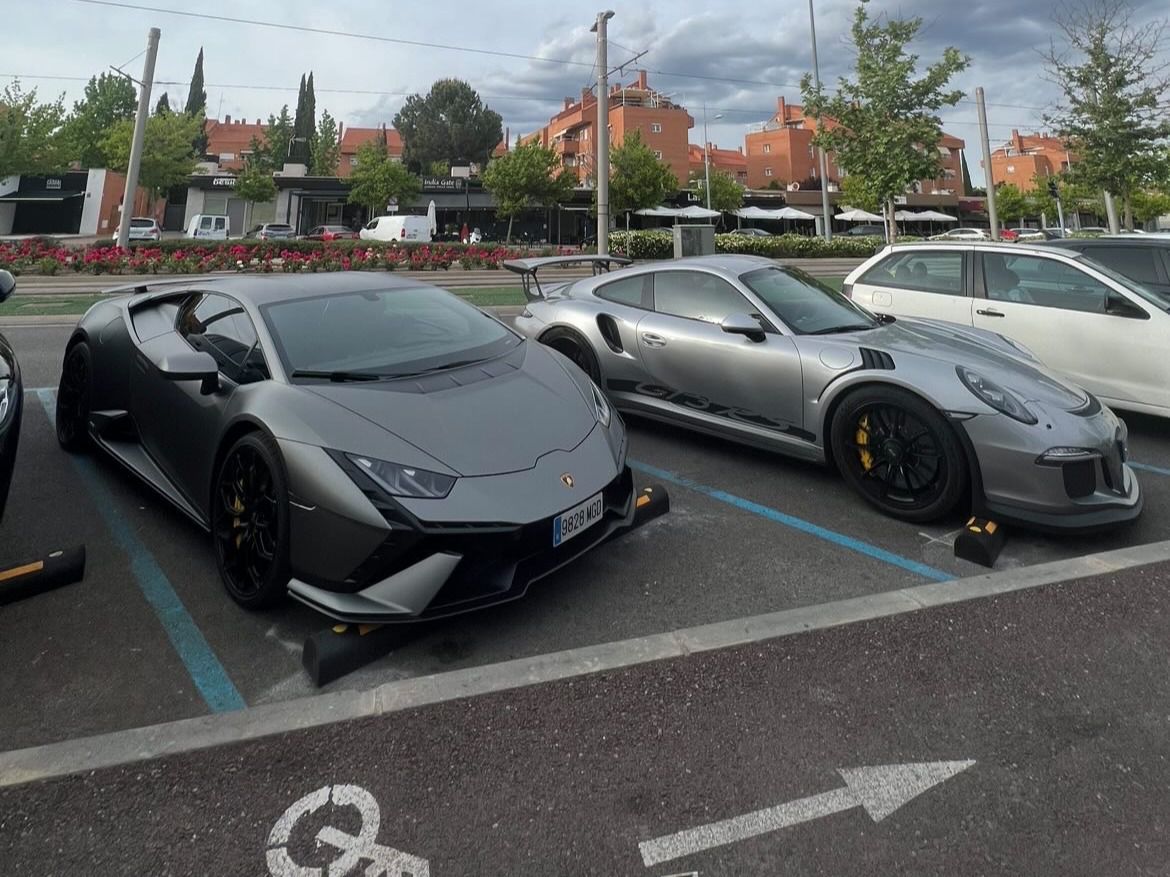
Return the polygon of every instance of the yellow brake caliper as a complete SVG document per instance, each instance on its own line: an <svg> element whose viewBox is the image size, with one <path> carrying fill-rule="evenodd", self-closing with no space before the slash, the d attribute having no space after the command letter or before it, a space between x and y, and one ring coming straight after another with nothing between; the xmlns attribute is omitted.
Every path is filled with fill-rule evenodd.
<svg viewBox="0 0 1170 877"><path fill-rule="evenodd" d="M233 529L242 530L243 526L239 516L244 510L244 506L237 490L232 505L232 510L235 516L233 520ZM244 533L238 532L235 539L237 549L240 546Z"/></svg>
<svg viewBox="0 0 1170 877"><path fill-rule="evenodd" d="M864 469L868 471L872 469L874 465L874 459L871 451L867 449L869 443L868 422L868 415L864 415L860 420L858 424L858 429L856 433L856 442L859 446L859 455L860 461Z"/></svg>

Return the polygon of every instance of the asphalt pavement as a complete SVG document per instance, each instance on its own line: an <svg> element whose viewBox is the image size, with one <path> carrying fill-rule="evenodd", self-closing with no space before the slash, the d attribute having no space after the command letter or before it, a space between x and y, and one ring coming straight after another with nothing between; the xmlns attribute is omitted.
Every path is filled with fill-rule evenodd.
<svg viewBox="0 0 1170 877"><path fill-rule="evenodd" d="M1160 875L1170 873L1170 765L1167 761L1170 701L1165 644L1170 636L1170 564L1164 563L553 682L35 783L0 788L0 856L6 874L316 874L471 875L667 874Z"/></svg>

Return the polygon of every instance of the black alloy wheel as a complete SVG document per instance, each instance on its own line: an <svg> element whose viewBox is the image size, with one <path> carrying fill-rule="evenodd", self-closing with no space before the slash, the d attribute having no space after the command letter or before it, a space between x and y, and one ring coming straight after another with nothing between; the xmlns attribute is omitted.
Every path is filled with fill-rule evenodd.
<svg viewBox="0 0 1170 877"><path fill-rule="evenodd" d="M90 415L92 395L92 356L88 343L83 341L69 348L64 361L57 394L55 419L57 439L62 448L71 452L85 451L89 441L88 423Z"/></svg>
<svg viewBox="0 0 1170 877"><path fill-rule="evenodd" d="M216 479L212 498L211 521L219 572L226 589L236 602L249 609L271 606L284 597L289 579L288 542L289 522L287 483L279 452L271 440L259 433L249 433L238 440L224 457Z"/></svg>
<svg viewBox="0 0 1170 877"><path fill-rule="evenodd" d="M869 502L887 514L907 521L920 522L935 520L951 513L966 492L969 478L962 449L950 426L936 410L913 394L895 388L871 387L856 392L847 397L838 409L831 427L834 458L845 479Z"/></svg>
<svg viewBox="0 0 1170 877"><path fill-rule="evenodd" d="M541 342L567 357L599 386L601 381L600 368L596 355L587 341L574 331L565 329L553 329L541 338Z"/></svg>

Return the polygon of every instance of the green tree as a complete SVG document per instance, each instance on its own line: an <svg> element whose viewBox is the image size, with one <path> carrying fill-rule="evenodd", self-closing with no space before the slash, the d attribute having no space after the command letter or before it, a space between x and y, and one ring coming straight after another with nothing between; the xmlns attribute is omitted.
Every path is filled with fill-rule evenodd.
<svg viewBox="0 0 1170 877"><path fill-rule="evenodd" d="M1029 198L1016 185L1009 183L999 183L995 187L997 215L1002 222L1017 222L1031 213L1032 204Z"/></svg>
<svg viewBox="0 0 1170 877"><path fill-rule="evenodd" d="M1141 224L1165 215L1170 215L1170 194L1162 191L1152 190L1136 190L1131 196L1133 218Z"/></svg>
<svg viewBox="0 0 1170 877"><path fill-rule="evenodd" d="M947 86L952 77L966 68L970 60L953 47L944 48L942 58L927 67L924 75L916 78L919 57L907 52L907 45L920 33L922 18L898 19L881 16L871 21L867 11L868 0L861 0L855 11L851 34L856 54L856 80L839 79L837 92L831 95L824 87L815 87L809 74L802 77L801 88L805 110L813 119L837 121L838 126L818 131L813 143L835 153L839 164L847 174L861 174L878 201L885 205L891 240L896 233L894 200L916 180L937 178L943 175L938 147L942 135L938 109L956 104L964 94Z"/></svg>
<svg viewBox="0 0 1170 877"><path fill-rule="evenodd" d="M640 131L636 129L627 134L620 145L613 146L610 151L611 178L609 191L611 208L613 215L628 214L640 209L659 206L666 197L678 189L678 180L669 166L657 158L652 150L642 142Z"/></svg>
<svg viewBox="0 0 1170 877"><path fill-rule="evenodd" d="M843 179L841 186L842 202L852 208L872 212L881 209L881 197L871 189L864 177L858 174L849 174Z"/></svg>
<svg viewBox="0 0 1170 877"><path fill-rule="evenodd" d="M63 149L62 126L65 119L63 96L53 102L40 103L35 89L26 93L22 90L19 80L15 80L0 92L0 178L11 175L42 175L63 171L68 165L67 150Z"/></svg>
<svg viewBox="0 0 1170 877"><path fill-rule="evenodd" d="M250 229L255 204L273 201L276 197L277 191L271 171L253 164L249 164L238 174L234 194L246 203L248 210L244 225L246 229Z"/></svg>
<svg viewBox="0 0 1170 877"><path fill-rule="evenodd" d="M139 179L139 184L151 191L152 195L157 196L186 181L194 169L196 160L193 144L202 127L204 117L176 113L163 115L155 114L147 120ZM124 173L128 166L134 123L131 118L114 124L101 143L102 152L107 156L109 169Z"/></svg>
<svg viewBox="0 0 1170 877"><path fill-rule="evenodd" d="M269 115L264 141L253 137L248 148L252 151L251 162L271 171L281 170L288 159L289 150L293 134L293 121L287 104L282 106L279 116Z"/></svg>
<svg viewBox="0 0 1170 877"><path fill-rule="evenodd" d="M204 72L203 67L204 55L202 46L198 53L194 68L184 112L189 117L197 117L201 120L199 128L192 142L193 150L196 156L201 157L205 154L208 146L208 140L203 122L205 116L207 96L204 86Z"/></svg>
<svg viewBox="0 0 1170 877"><path fill-rule="evenodd" d="M103 74L91 78L85 87L83 99L74 103L72 112L66 121L61 133L62 147L70 160L78 161L83 168L95 168L105 166L105 157L100 150L100 143L112 125L121 120L134 118L137 107L137 95L134 85L126 78L116 74Z"/></svg>
<svg viewBox="0 0 1170 877"><path fill-rule="evenodd" d="M1045 57L1048 76L1063 90L1064 100L1055 113L1044 116L1076 157L1068 171L1070 181L1119 196L1127 206L1137 191L1156 183L1166 167L1165 139L1170 136L1165 100L1170 84L1166 63L1160 59L1166 20L1136 26L1131 22L1129 4L1123 0L1096 0L1070 8L1056 19L1063 45L1052 43ZM1132 210L1127 209L1126 226L1132 227Z"/></svg>
<svg viewBox="0 0 1170 877"><path fill-rule="evenodd" d="M155 114L168 114L172 112L168 93L164 92L160 96L156 104L155 110Z"/></svg>
<svg viewBox="0 0 1170 877"><path fill-rule="evenodd" d="M311 165L312 157L312 141L316 135L315 100L312 71L306 77L303 73L300 81L297 106L293 121L291 158L293 162Z"/></svg>
<svg viewBox="0 0 1170 877"><path fill-rule="evenodd" d="M742 207L744 195L744 187L729 174L723 170L710 169L710 208L725 213L732 212ZM704 205L706 205L706 174L702 172L695 172L690 175L689 185L699 190Z"/></svg>
<svg viewBox="0 0 1170 877"><path fill-rule="evenodd" d="M410 95L393 120L394 127L401 133L404 143L404 161L413 172L423 172L432 162L445 160L451 163L472 162L485 169L492 151L502 138L502 117L483 103L477 92L466 82L456 79L443 79L434 83L426 96Z"/></svg>
<svg viewBox="0 0 1170 877"><path fill-rule="evenodd" d="M497 199L499 216L508 218L507 242L510 243L514 217L533 206L550 206L570 198L576 178L567 169L560 167L559 159L553 150L542 147L539 142L533 141L491 161L482 175L483 186Z"/></svg>
<svg viewBox="0 0 1170 877"><path fill-rule="evenodd" d="M337 173L340 157L339 129L336 122L329 112L325 109L313 138L310 171L313 175L322 176L333 176Z"/></svg>
<svg viewBox="0 0 1170 877"><path fill-rule="evenodd" d="M402 163L391 159L384 148L375 141L361 146L356 155L357 162L350 175L350 190L348 199L350 203L362 205L368 209L371 217L383 214L389 203L394 201L403 206L417 197L421 187L420 181Z"/></svg>
<svg viewBox="0 0 1170 877"><path fill-rule="evenodd" d="M431 176L440 177L445 177L450 175L451 168L451 164L448 160L443 159L430 162L426 169L426 173Z"/></svg>

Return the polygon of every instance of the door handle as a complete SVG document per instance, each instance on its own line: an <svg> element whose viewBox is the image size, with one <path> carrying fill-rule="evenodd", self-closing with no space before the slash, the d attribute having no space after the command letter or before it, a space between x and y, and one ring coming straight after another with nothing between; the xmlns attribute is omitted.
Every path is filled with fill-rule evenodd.
<svg viewBox="0 0 1170 877"><path fill-rule="evenodd" d="M997 317L1001 318L1006 316L1004 313L995 310L987 309L976 309L976 314L989 317Z"/></svg>
<svg viewBox="0 0 1170 877"><path fill-rule="evenodd" d="M660 348L666 346L667 342L666 339L659 335L653 333L645 332L641 334L641 338L644 344L649 347Z"/></svg>

